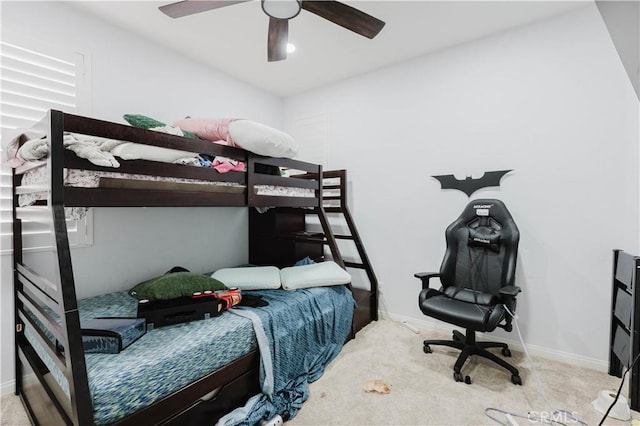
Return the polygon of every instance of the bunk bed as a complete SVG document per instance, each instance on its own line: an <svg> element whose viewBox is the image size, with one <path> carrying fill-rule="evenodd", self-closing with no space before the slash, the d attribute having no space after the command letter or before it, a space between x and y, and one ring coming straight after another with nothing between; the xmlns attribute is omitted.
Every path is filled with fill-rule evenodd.
<svg viewBox="0 0 640 426"><path fill-rule="evenodd" d="M249 229L250 247L266 238L295 245L298 238L304 240L304 217L312 212L319 217L323 232L322 243L306 246L279 257L280 262L292 264L302 253L322 258L324 246L328 246L333 260L340 266L345 266L323 207L322 166L290 159L265 157L234 147L74 115L52 110L33 129L49 137L45 181L23 184L24 173L18 168L13 174L13 255L14 275L16 388L34 424L116 424L120 425L157 424L213 424L221 417L244 404L248 398L260 392L260 354L254 337L227 351L231 357L211 364L207 372L144 404L134 412L115 418L107 416L96 421L96 389L90 382L97 369L103 376L118 369L117 361L110 370L93 364L94 359L84 353L81 332L81 317L99 314L117 316L106 305L131 313L136 311L126 300L129 295L108 294L86 301L77 301L65 213L69 207L91 207L242 206L269 210L271 217L278 211L303 210L293 222L287 219L287 229L294 239L274 232L269 236L250 219ZM94 164L64 148L64 137L69 134L78 134L228 158L246 163L246 171L220 174L213 169L145 160L122 161L117 171L125 177L100 179L103 183L93 187L72 186L64 183L69 171L114 172L108 167ZM50 224L57 266L53 277L41 275L37 265L28 265L23 254L23 220ZM349 339L370 320L378 318L376 312L363 313L360 308L356 327L349 318ZM231 333L250 326L236 316L222 315L214 320L225 318ZM364 291L347 287L350 300L370 299L376 290ZM259 265L270 263L270 256L252 250L248 261ZM304 172L303 176L286 177L272 172L285 168ZM266 294L267 299L286 308L292 299ZM294 189L276 194L263 188ZM19 198L32 195L35 201L24 203ZM132 179L132 176L147 176L153 180ZM128 391L120 394L135 399ZM219 341L228 341L222 334Z"/></svg>

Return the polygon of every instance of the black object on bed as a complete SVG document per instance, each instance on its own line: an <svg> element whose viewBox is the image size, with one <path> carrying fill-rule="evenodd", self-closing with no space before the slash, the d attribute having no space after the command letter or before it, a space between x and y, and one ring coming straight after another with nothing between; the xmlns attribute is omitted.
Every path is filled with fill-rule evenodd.
<svg viewBox="0 0 640 426"><path fill-rule="evenodd" d="M225 206L276 207L260 220L250 213L249 226L250 263L268 265L270 256L277 254L277 262L292 264L305 255L315 259L323 256L323 246L328 246L334 262L344 266L323 206L322 166L290 159L262 157L240 149L64 113L52 110L34 129L48 135L50 143L47 181L41 185L22 185L22 175L14 171L14 212L13 229L16 344L16 393L21 397L33 424L57 424L90 425L95 423L92 394L95 390L89 379L95 357L119 356L133 350L152 334L174 329L185 324L154 329L119 354L85 354L82 341L81 320L65 219L65 207L99 207ZM259 352L254 349L172 392L121 418L110 420L108 424L196 424L202 417L211 423L233 409L242 405L261 388L258 383ZM219 174L216 170L144 160L122 161L118 172L162 178L198 179L200 187L189 185L131 185L129 180L92 188L65 186L64 170L114 171L78 157L63 147L64 132L69 132L215 156L223 156L246 163L248 171ZM39 266L23 256L23 219L51 224L55 243L53 253L56 258L55 276L40 275ZM305 216L312 213L319 216L325 239L317 243L297 243L295 233L305 230ZM369 291L351 289L353 293L365 294L355 300L372 300L364 305L369 311L363 314L362 306L358 307L351 335L378 315L368 307L375 306L376 288ZM261 191L267 185L311 191L311 196L278 196ZM285 177L261 172L275 167L306 171L306 178ZM19 196L44 191L49 196L33 205L20 206ZM214 316L218 309L199 306L193 317ZM143 311L141 316L157 325L168 322L167 315L160 318ZM232 313L224 313L219 317L190 323L200 327L207 321L213 322ZM261 226L265 220L278 222L278 226L266 230ZM213 188L221 182L232 186L232 190ZM67 386L61 386L55 372L59 372ZM130 297L134 316L137 301ZM260 250L269 245L271 252ZM274 231L284 229L287 235ZM196 191L201 187L209 190Z"/></svg>
<svg viewBox="0 0 640 426"><path fill-rule="evenodd" d="M81 321L81 331L83 338L83 345L85 353L108 353L117 354L143 336L146 332L146 324L144 318L129 318L111 317L107 318L102 317L91 319L87 321Z"/></svg>
<svg viewBox="0 0 640 426"><path fill-rule="evenodd" d="M176 299L152 301L144 300L138 302L137 316L146 320L147 328L152 328L198 320L206 319L220 315L224 309L226 305L222 300L213 297L204 299L195 299L186 297Z"/></svg>

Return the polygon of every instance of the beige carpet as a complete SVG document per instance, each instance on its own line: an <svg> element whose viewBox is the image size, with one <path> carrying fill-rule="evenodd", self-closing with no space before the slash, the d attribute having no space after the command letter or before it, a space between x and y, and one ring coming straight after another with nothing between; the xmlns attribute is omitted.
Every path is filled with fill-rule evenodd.
<svg viewBox="0 0 640 426"><path fill-rule="evenodd" d="M539 394L524 354L513 351L512 360L520 370L524 386L512 385L509 373L483 358L471 357L463 369L463 374L472 376L472 385L454 381L452 368L459 352L449 348L433 346L433 353L428 355L422 352L422 340L429 338L450 339L450 334L425 333L416 334L404 326L389 320L382 320L367 326L354 341L349 342L320 379L310 386L311 395L298 414L289 424L294 425L342 424L347 425L497 425L485 413L485 409L491 407L526 415L528 411L547 412L551 411ZM592 408L591 403L601 389L618 389L619 379L592 370L534 358L534 362L546 389L547 398L559 408L577 412L580 419L590 425L597 425L602 415ZM380 379L390 386L390 394L365 393L362 388L370 379ZM525 419L516 419L521 426L535 424ZM607 425L632 423L607 419ZM575 424L569 420L563 423Z"/></svg>
<svg viewBox="0 0 640 426"><path fill-rule="evenodd" d="M3 395L0 399L0 426L25 426L30 425L28 418L18 397L17 397L12 394L8 395Z"/></svg>
<svg viewBox="0 0 640 426"><path fill-rule="evenodd" d="M311 396L295 418L287 423L291 425L492 425L498 424L485 415L485 409L492 407L526 416L529 411L549 415L551 409L540 395L532 372L524 355L515 351L511 359L520 370L524 386L512 385L509 373L481 358L471 356L462 373L472 377L472 385L455 382L452 376L452 367L458 353L452 349L433 346L434 352L428 355L422 352L422 341L427 338L449 338L448 334L426 333L416 334L404 326L389 320L382 320L365 327L356 339L346 344L342 352L329 366L323 376L310 387ZM582 421L590 425L597 425L603 416L592 408L591 403L601 389L617 389L621 380L603 373L534 357L534 362L538 371L548 399L554 406L577 414ZM18 398L4 395L0 400L0 424L16 426L28 424ZM389 394L366 393L362 388L371 379L383 380L390 388ZM633 423L607 419L606 425L620 425ZM521 426L536 424L525 419L515 418ZM555 418L568 425L578 424L561 416ZM640 416L634 412L634 419Z"/></svg>

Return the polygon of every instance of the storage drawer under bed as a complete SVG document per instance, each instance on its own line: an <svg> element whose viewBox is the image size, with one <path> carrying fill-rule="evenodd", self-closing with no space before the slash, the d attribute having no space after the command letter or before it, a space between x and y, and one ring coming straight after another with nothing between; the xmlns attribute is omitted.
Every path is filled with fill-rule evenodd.
<svg viewBox="0 0 640 426"><path fill-rule="evenodd" d="M174 418L163 424L167 426L186 426L206 424L214 424L223 416L234 409L243 406L250 397L260 392L258 367L243 374L220 389L200 400Z"/></svg>

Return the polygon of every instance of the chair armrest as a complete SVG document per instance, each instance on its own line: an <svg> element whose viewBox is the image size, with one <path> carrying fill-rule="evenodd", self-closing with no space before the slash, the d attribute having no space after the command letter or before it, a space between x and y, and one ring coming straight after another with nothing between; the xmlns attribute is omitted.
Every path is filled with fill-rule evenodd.
<svg viewBox="0 0 640 426"><path fill-rule="evenodd" d="M514 314L517 302L516 298L517 294L521 292L521 288L517 286L508 286L502 287L499 291L500 299L501 297L503 303L506 307L509 314L504 317L505 324L499 326L509 332L512 331L512 317Z"/></svg>
<svg viewBox="0 0 640 426"><path fill-rule="evenodd" d="M521 288L517 286L504 286L506 287L502 287L499 291L500 296L505 297L509 297L514 298L518 295L517 294L521 292Z"/></svg>
<svg viewBox="0 0 640 426"><path fill-rule="evenodd" d="M414 277L419 278L422 282L422 289L426 289L430 288L429 283L431 278L439 277L442 275L439 273L421 272L419 273L414 274Z"/></svg>

